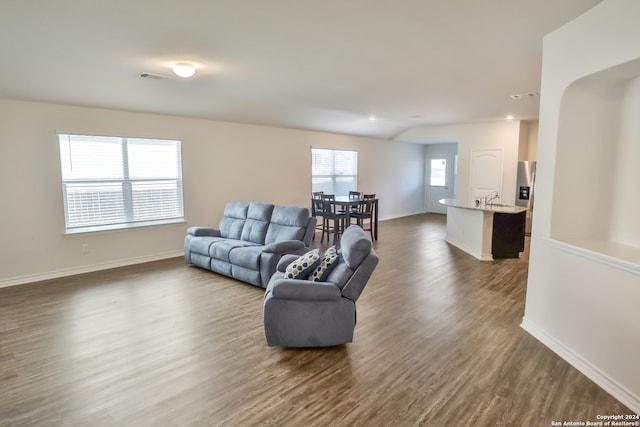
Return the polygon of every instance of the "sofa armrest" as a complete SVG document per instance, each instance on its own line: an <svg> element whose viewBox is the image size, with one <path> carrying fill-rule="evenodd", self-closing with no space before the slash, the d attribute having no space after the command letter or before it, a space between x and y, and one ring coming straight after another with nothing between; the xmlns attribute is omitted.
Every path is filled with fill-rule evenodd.
<svg viewBox="0 0 640 427"><path fill-rule="evenodd" d="M275 242L265 246L263 249L263 252L272 253L284 253L293 251L301 249L305 247L305 245L302 241L296 240L287 240L285 241Z"/></svg>
<svg viewBox="0 0 640 427"><path fill-rule="evenodd" d="M328 282L311 282L306 280L292 279L282 279L274 282L271 292L273 298L296 300L308 300L312 301L325 300L338 300L342 297L341 290L335 284Z"/></svg>
<svg viewBox="0 0 640 427"><path fill-rule="evenodd" d="M191 227L187 229L187 234L195 236L221 237L221 233L219 229L214 228L210 227L204 227L194 226L196 227Z"/></svg>
<svg viewBox="0 0 640 427"><path fill-rule="evenodd" d="M280 272L285 272L288 265L295 261L299 256L299 255L288 254L284 254L280 259L276 267L276 270Z"/></svg>

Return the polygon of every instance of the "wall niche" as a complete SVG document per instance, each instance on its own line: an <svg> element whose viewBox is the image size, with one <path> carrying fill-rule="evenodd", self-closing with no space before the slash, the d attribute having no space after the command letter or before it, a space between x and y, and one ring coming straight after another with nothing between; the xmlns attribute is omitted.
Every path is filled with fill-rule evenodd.
<svg viewBox="0 0 640 427"><path fill-rule="evenodd" d="M611 258L634 264L640 272L640 173L640 60L636 60L577 80L568 87L563 96L559 114L557 150L550 237L554 240Z"/></svg>

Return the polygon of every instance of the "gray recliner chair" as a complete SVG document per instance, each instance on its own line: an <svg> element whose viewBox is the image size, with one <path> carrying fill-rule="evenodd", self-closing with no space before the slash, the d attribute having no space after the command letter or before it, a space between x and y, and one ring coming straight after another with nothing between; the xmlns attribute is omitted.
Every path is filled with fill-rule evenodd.
<svg viewBox="0 0 640 427"><path fill-rule="evenodd" d="M318 347L339 345L352 341L356 320L356 302L378 263L378 259L368 235L358 226L352 225L342 235L337 265L331 271L325 282L312 282L305 280L284 278L287 265L298 258L293 255L286 255L280 261L267 286L264 301L264 331L268 346L295 347Z"/></svg>

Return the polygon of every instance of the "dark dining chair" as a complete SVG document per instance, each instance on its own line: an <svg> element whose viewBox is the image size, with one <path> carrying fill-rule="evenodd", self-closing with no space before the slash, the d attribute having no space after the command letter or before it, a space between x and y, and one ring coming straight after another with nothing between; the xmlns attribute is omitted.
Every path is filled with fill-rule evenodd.
<svg viewBox="0 0 640 427"><path fill-rule="evenodd" d="M356 191L349 191L349 201L358 201L362 200L363 194L362 192ZM359 205L357 204L352 204L354 205L349 205L349 213L352 214L358 213L357 212Z"/></svg>
<svg viewBox="0 0 640 427"><path fill-rule="evenodd" d="M312 192L311 205L311 215L316 218L320 217L322 220L323 216L323 204L322 197L325 193L321 191L316 192ZM316 224L316 230L322 231L323 227L323 221L318 220ZM315 239L315 232L314 235L312 239Z"/></svg>
<svg viewBox="0 0 640 427"><path fill-rule="evenodd" d="M329 243L331 234L333 233L334 244L338 239L346 225L346 219L347 217L346 212L336 209L335 199L335 195L326 195L326 194L321 197L322 203L322 215L323 219L322 224L322 228L321 243L323 240L326 232L328 241Z"/></svg>
<svg viewBox="0 0 640 427"><path fill-rule="evenodd" d="M375 201L375 194L366 194L362 196L362 200L358 207L357 211L350 214L350 221L355 218L356 222L355 223L360 226L364 230L370 232L372 240L374 239L373 230L373 212ZM368 220L368 229L364 225L366 220Z"/></svg>

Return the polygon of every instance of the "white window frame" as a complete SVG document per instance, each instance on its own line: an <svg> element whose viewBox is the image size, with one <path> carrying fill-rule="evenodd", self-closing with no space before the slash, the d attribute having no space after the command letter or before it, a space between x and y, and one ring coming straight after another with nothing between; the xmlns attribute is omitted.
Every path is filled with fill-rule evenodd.
<svg viewBox="0 0 640 427"><path fill-rule="evenodd" d="M323 191L327 194L333 194L336 196L348 196L349 191L356 191L358 187L358 152L353 150L316 149L312 147L311 152L311 175L312 192ZM351 155L355 156L354 164L352 170L342 170L336 162L336 157L342 154ZM325 168L328 173L317 173L316 160L318 156L331 157L330 164L325 165ZM340 187L344 191L337 191ZM342 184L337 183L342 180ZM319 181L325 181L323 184Z"/></svg>
<svg viewBox="0 0 640 427"><path fill-rule="evenodd" d="M181 141L155 138L107 137L91 135L63 134L58 134L65 224L65 234L74 234L108 230L132 228L184 222L184 212ZM81 178L71 176L70 169L63 160L63 144L71 144L71 140L80 140L88 148L92 141L108 138L110 143L120 143L122 152L121 163L117 162L122 168L120 177L85 176ZM129 160L129 142L139 144L154 144L175 149L175 166L171 167L173 175L148 177L131 178ZM72 220L70 216L74 210L69 205L71 197L69 189L73 187L110 185L121 188L122 201L113 197L113 192L106 191L102 193L94 188L86 191L99 199L103 194L117 201L104 204L86 202L79 196L80 209L96 217L102 215L101 206L112 205L122 211L119 215L113 215L117 219L88 221ZM83 162L87 165L100 162L100 152L94 156L73 157L73 160ZM166 199L162 194L168 190L170 197ZM141 202L136 205L135 196L141 197ZM150 199L159 199L161 200L142 201L145 196ZM135 186L141 189L136 195ZM92 205L100 206L95 209ZM83 190L77 190L81 194Z"/></svg>

